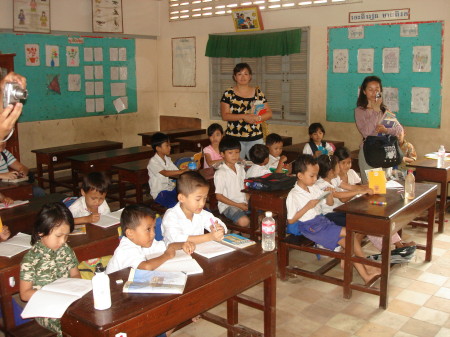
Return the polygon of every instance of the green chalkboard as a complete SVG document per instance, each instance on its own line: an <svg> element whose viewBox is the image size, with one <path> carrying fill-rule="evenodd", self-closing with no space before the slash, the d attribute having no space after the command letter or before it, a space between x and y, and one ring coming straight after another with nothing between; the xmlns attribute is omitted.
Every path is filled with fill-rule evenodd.
<svg viewBox="0 0 450 337"><path fill-rule="evenodd" d="M50 120L115 114L119 113L113 102L121 97L127 97L121 101L127 102L128 106L122 106L120 113L137 112L135 50L135 40L123 38L91 37L70 37L63 35L23 34L2 33L0 37L0 50L4 53L15 53L15 71L27 77L29 96L19 122ZM40 66L27 66L26 45L37 45L39 50ZM59 66L52 66L55 62L46 65L46 46L57 46L59 53ZM75 61L75 66L67 66L67 47L78 47L79 55L79 63ZM80 80L80 91L69 91L69 75ZM91 71L96 67L100 70L92 80L86 79L86 68ZM99 56L100 48L102 56L95 59L85 58L85 51L91 52L96 51ZM93 82L90 86L94 86L97 81L97 91L92 92L86 92L86 82ZM54 81L59 82L60 94L49 88L49 84L55 90ZM113 91L116 96L112 96L111 87L122 89ZM116 77L117 69L122 76ZM116 57L119 50L121 54L121 58ZM87 105L89 110L95 111L87 112Z"/></svg>
<svg viewBox="0 0 450 337"><path fill-rule="evenodd" d="M359 87L366 76L375 75L380 77L384 87L398 88L398 104L399 108L397 116L401 124L405 126L410 126L434 128L439 128L441 121L441 72L443 27L442 22L417 22L418 32L417 36L401 36L400 31L402 24L377 24L363 26L364 37L360 39L349 39L348 34L349 27L333 27L328 29L328 59L327 82L327 120L341 122L354 122L354 115ZM413 72L413 49L418 46L431 46L431 72ZM429 108L427 113L411 112L412 87L429 88ZM399 73L383 73L383 48L399 48ZM373 73L358 73L358 49L374 49ZM333 51L338 49L348 50L348 72L335 72L333 68Z"/></svg>

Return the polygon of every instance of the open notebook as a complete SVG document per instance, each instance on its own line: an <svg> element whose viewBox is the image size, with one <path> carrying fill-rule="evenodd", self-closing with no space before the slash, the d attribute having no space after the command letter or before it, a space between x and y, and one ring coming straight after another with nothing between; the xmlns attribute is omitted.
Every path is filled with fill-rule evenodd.
<svg viewBox="0 0 450 337"><path fill-rule="evenodd" d="M23 200L25 201L20 200L16 200L12 203L7 205L4 203L0 203L0 209L7 209L15 207L26 204L30 203L29 202L29 200Z"/></svg>
<svg viewBox="0 0 450 337"><path fill-rule="evenodd" d="M122 213L123 209L120 209L120 210L103 215L100 215L100 219L98 222L94 223L94 225L99 226L105 228L115 225L120 223L120 217Z"/></svg>
<svg viewBox="0 0 450 337"><path fill-rule="evenodd" d="M154 271L135 269L131 268L128 280L124 285L123 292L128 293L155 293L178 294L182 294L187 280L187 275L182 272L170 272Z"/></svg>
<svg viewBox="0 0 450 337"><path fill-rule="evenodd" d="M157 268L155 269L156 271L171 272L183 272L188 275L198 274L203 272L203 270L196 260L192 258L192 256L187 254L182 250L177 250L175 257L165 262ZM147 260L160 256L162 254L152 254L146 256Z"/></svg>
<svg viewBox="0 0 450 337"><path fill-rule="evenodd" d="M25 234L20 232L15 236L4 242L0 243L0 256L11 257L31 248L31 235Z"/></svg>

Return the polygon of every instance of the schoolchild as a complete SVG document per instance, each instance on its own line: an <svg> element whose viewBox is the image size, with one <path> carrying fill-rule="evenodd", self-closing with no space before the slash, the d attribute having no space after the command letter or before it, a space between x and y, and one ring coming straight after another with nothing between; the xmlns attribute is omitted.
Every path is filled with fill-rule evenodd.
<svg viewBox="0 0 450 337"><path fill-rule="evenodd" d="M312 155L316 158L322 154L333 154L334 148L332 144L324 141L323 140L325 134L325 130L321 123L312 123L309 127L308 132L310 137L309 142L305 145L303 150L303 154L308 154Z"/></svg>
<svg viewBox="0 0 450 337"><path fill-rule="evenodd" d="M269 159L269 150L265 145L261 144L256 144L252 146L249 152L250 159L253 163L246 173L246 178L257 177L262 176L271 172L267 166Z"/></svg>
<svg viewBox="0 0 450 337"><path fill-rule="evenodd" d="M223 129L221 125L217 123L214 123L209 126L207 130L207 134L209 138L211 144L203 149L204 157L204 169L212 166L216 166L221 163L223 163L223 159L219 152L219 143L223 137L224 133Z"/></svg>
<svg viewBox="0 0 450 337"><path fill-rule="evenodd" d="M266 145L269 150L269 160L268 167L271 171L282 172L284 168L288 170L288 174L292 172L292 164L286 165L287 157L283 155L281 155L283 150L283 141L280 135L274 133L270 133L266 138Z"/></svg>

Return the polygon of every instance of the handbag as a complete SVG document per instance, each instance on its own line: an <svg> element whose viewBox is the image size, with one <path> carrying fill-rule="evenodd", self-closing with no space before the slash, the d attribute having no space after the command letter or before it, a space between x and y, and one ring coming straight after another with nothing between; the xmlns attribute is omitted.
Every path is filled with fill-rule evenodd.
<svg viewBox="0 0 450 337"><path fill-rule="evenodd" d="M363 148L365 159L368 165L372 167L379 167L386 168L393 167L402 163L403 159L403 154L400 148L397 137L392 135L386 135L382 136L368 136L364 141Z"/></svg>

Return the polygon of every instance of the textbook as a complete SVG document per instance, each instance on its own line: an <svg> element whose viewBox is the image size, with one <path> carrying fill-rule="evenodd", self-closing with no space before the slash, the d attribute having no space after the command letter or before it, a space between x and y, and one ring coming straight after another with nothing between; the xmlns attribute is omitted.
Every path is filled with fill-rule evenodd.
<svg viewBox="0 0 450 337"><path fill-rule="evenodd" d="M80 224L82 225L76 225L75 224L74 229L69 235L81 235L86 234L86 225L84 224Z"/></svg>
<svg viewBox="0 0 450 337"><path fill-rule="evenodd" d="M256 242L240 235L236 234L226 234L222 240L222 243L229 246L236 248L244 248L256 244Z"/></svg>
<svg viewBox="0 0 450 337"><path fill-rule="evenodd" d="M368 174L369 188L373 189L375 195L376 194L386 194L386 181L385 172L383 171L369 171Z"/></svg>
<svg viewBox="0 0 450 337"><path fill-rule="evenodd" d="M123 288L123 293L154 293L177 294L182 294L184 290L187 279L187 275L182 272L171 272L153 271L136 269L132 268L130 271L129 277Z"/></svg>
<svg viewBox="0 0 450 337"><path fill-rule="evenodd" d="M210 242L206 242L199 244L197 244L194 253L196 253L202 256L207 258L211 258L225 254L235 251L235 249L231 247L215 241L208 241Z"/></svg>
<svg viewBox="0 0 450 337"><path fill-rule="evenodd" d="M7 209L15 207L26 204L30 203L29 202L29 200L23 200L25 201L20 200L16 200L12 203L7 205L4 203L0 203L0 209Z"/></svg>
<svg viewBox="0 0 450 337"><path fill-rule="evenodd" d="M42 317L57 318L61 318L68 307L75 301L83 296L92 289L92 284L91 280L87 280L76 278L61 278L45 286L34 293L21 314L22 318Z"/></svg>
<svg viewBox="0 0 450 337"><path fill-rule="evenodd" d="M175 256L171 259L165 262L157 268L156 267L155 271L169 272L183 272L189 275L203 273L203 270L196 260L192 258L192 256L186 253L182 250L177 250ZM155 254L151 254L146 256L147 260L158 257L162 255L160 252Z"/></svg>
<svg viewBox="0 0 450 337"><path fill-rule="evenodd" d="M120 217L122 213L123 209L114 212L112 212L108 214L100 215L100 220L97 222L92 224L105 228L121 223L120 222Z"/></svg>
<svg viewBox="0 0 450 337"><path fill-rule="evenodd" d="M15 236L4 242L0 243L0 256L11 257L16 255L26 250L31 248L31 235L26 234L18 232Z"/></svg>
<svg viewBox="0 0 450 337"><path fill-rule="evenodd" d="M12 183L25 182L29 180L29 177L27 176L24 177L11 179L2 179L3 182L8 182Z"/></svg>

